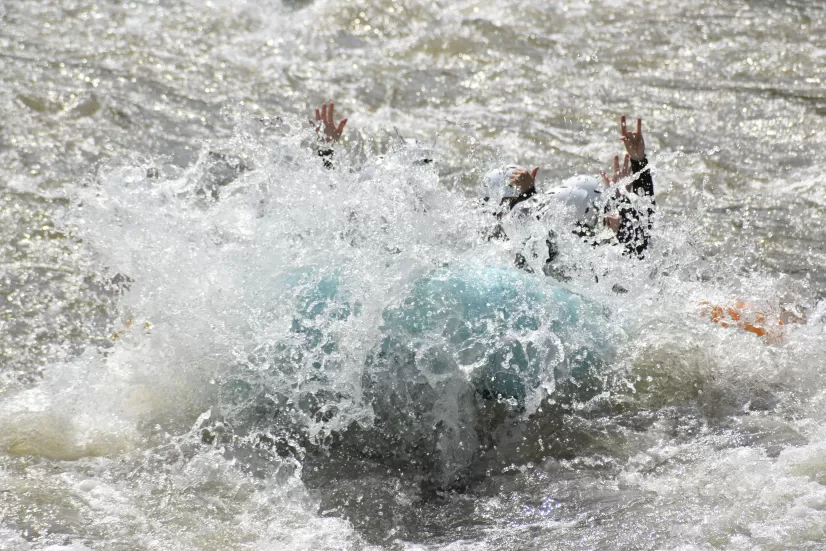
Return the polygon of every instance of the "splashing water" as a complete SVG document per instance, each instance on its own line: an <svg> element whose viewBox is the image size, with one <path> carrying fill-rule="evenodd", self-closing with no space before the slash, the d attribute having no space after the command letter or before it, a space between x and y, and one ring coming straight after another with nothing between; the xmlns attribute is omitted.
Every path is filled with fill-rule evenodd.
<svg viewBox="0 0 826 551"><path fill-rule="evenodd" d="M823 314L822 192L814 161L824 142L821 56L813 38L825 15L820 6L705 2L689 7L594 1L557 4L309 3L111 4L42 2L3 7L2 104L9 117L2 130L2 338L0 385L0 547L12 549L587 549L817 548L824 543ZM594 173L613 153L617 110L643 114L657 189L656 239L645 261L624 259L616 246L593 247L570 233L570 213L557 209L541 220L502 221L511 241L487 240L492 218L474 199L481 174L501 164L541 162L545 188L574 173ZM332 170L324 169L303 114L307 99L328 99L335 92L351 123ZM540 275L547 231L556 233L565 282ZM735 326L759 311L773 324L763 338ZM397 138L397 132L437 151L436 163L417 163L422 151ZM512 267L516 251L525 253L533 274Z"/></svg>

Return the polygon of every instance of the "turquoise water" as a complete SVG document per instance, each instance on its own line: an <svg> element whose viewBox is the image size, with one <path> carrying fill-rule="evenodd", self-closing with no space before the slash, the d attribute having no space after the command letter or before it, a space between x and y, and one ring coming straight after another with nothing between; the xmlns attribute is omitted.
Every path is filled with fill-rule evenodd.
<svg viewBox="0 0 826 551"><path fill-rule="evenodd" d="M610 360L611 343L605 329L609 322L603 309L558 284L542 281L513 269L473 267L439 271L414 283L410 296L403 299L399 307L388 309L383 316L383 330L388 336L382 344L379 355L391 354L390 349L406 349L417 355L428 355L428 343L439 343L454 360L448 365L433 364L426 360L420 368L439 374L456 369L465 371L477 392L524 401L528 393L538 388L542 382L555 384L556 379L583 378Z"/></svg>
<svg viewBox="0 0 826 551"><path fill-rule="evenodd" d="M823 395L824 199L820 161L824 145L824 7L805 1L705 1L692 3L619 1L514 2L154 1L115 2L34 0L0 5L0 452L0 549L313 549L818 549L824 545L824 400ZM642 117L658 195L654 245L644 262L628 261L612 246L594 248L571 235L563 212L532 221L502 220L511 241L487 241L492 220L475 201L480 176L500 164L538 166L542 190L575 174L596 175L619 150L617 116ZM775 341L718 325L699 315L701 301L724 306L743 300L772 316L791 311L807 321L787 324ZM308 118L314 106L330 99L349 121L332 172L320 164ZM557 233L565 285L538 274L547 230ZM402 145L399 136L416 139L437 153L435 164L413 164L421 153ZM534 274L513 270L514 253L525 253Z"/></svg>

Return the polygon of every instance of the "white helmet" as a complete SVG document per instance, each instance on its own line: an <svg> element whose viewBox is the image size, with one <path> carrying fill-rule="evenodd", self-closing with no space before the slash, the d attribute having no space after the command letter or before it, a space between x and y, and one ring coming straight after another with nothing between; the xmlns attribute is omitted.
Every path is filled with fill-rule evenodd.
<svg viewBox="0 0 826 551"><path fill-rule="evenodd" d="M483 186L482 190L485 196L490 198L498 202L505 198L514 198L520 195L519 190L510 185L510 180L511 176L514 171L522 167L515 165L510 165L498 168L490 171L483 176L482 182Z"/></svg>
<svg viewBox="0 0 826 551"><path fill-rule="evenodd" d="M595 178L590 176L578 175L565 180L561 185L545 192L546 196L552 200L562 202L573 211L576 220L590 227L595 227L599 220L599 209L598 202L602 195L603 185Z"/></svg>

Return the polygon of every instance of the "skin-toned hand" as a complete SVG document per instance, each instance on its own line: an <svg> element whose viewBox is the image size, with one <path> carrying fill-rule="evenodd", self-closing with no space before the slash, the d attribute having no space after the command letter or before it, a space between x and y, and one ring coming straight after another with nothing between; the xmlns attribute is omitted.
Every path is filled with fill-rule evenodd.
<svg viewBox="0 0 826 551"><path fill-rule="evenodd" d="M615 234L619 232L621 221L621 217L617 214L606 214L603 218L603 224L611 229Z"/></svg>
<svg viewBox="0 0 826 551"><path fill-rule="evenodd" d="M323 136L320 136L323 141L330 142L338 141L343 133L346 124L348 120L347 118L342 119L337 126L334 120L334 104L332 101L328 104L322 104L321 109L315 108L315 114L316 122L309 120L310 125L312 125L319 134L323 131Z"/></svg>
<svg viewBox="0 0 826 551"><path fill-rule="evenodd" d="M622 168L620 168L619 161L619 155L615 155L613 159L613 175L609 178L605 172L601 171L601 175L604 183L609 186L617 183L631 176L632 172L630 168L629 154L625 154Z"/></svg>
<svg viewBox="0 0 826 551"><path fill-rule="evenodd" d="M624 142L627 152L631 159L637 161L641 161L645 159L645 144L642 132L642 123L641 118L637 118L637 125L636 132L628 131L626 125L626 118L624 114L621 118L621 136L619 140Z"/></svg>
<svg viewBox="0 0 826 551"><path fill-rule="evenodd" d="M540 167L536 167L529 173L526 169L520 168L515 169L510 177L510 185L520 191L520 194L528 192L535 187L535 181L539 168Z"/></svg>

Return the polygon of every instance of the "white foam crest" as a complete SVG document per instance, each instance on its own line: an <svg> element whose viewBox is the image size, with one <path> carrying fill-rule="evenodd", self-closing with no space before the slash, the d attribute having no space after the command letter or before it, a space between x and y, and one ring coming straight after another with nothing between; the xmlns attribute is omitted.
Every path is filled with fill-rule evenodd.
<svg viewBox="0 0 826 551"><path fill-rule="evenodd" d="M562 208L548 209L541 221L525 217L505 221L507 233L537 256L526 254L535 272L540 273L546 253L545 237L552 229L560 252L556 263L572 288L609 309L617 343L622 346L616 370L629 372L628 384L654 394L657 407L665 403L704 402L712 415L729 414L732 407L746 407L751 397L762 392L782 396L788 391L805 395L822 382L817 358L826 352L816 308L809 284L780 275L770 275L754 270L753 259L760 247L745 236L727 236L729 247L741 250L742 256L723 255L708 247L711 237L700 222L705 213L702 208L688 213L659 212L654 215L651 246L642 261L626 258L620 245L592 246L594 239L583 240L571 234L572 216ZM766 316L764 338L742 329L753 317ZM721 393L731 399L715 414L711 398L701 398L704 390L719 399ZM725 319L712 322L711 308L720 308ZM648 386L646 378L658 381ZM784 314L792 313L792 322Z"/></svg>
<svg viewBox="0 0 826 551"><path fill-rule="evenodd" d="M730 548L760 548L806 546L807 542L818 541L823 538L824 508L826 504L826 489L822 482L826 468L823 459L822 433L814 444L783 450L777 459L768 458L763 450L750 447L718 450L700 443L651 450L631 461L629 468L620 478L621 483L639 487L649 493L659 521L668 527L671 541L716 542ZM695 496L702 492L702 503L695 499L685 500L686 496ZM674 514L685 520L693 521L674 523Z"/></svg>
<svg viewBox="0 0 826 551"><path fill-rule="evenodd" d="M227 385L240 380L245 402L261 391L299 400L304 393L335 392L334 406L338 415L321 423L311 410L301 421L316 437L356 422L370 423L371 410L361 403L361 378L367 355L378 340L383 312L398 302L414 279L439 266L468 263L510 265L515 251L534 250L533 268L539 279L548 229L555 231L570 287L611 309L615 343L628 343L617 367L645 377L663 376L695 393L698 381L781 381L785 369L813 372L796 347L759 347L757 367L745 361L755 343L755 335L723 330L698 316L699 301L724 304L743 299L776 307L787 282L748 272L724 260L707 258L695 244L705 237L688 230L691 221L657 215L655 241L644 262L623 258L621 246L595 247L571 234L572 216L561 207L541 220L506 217L502 222L512 239L504 243L484 241L483 230L492 219L441 183L435 169L415 163L417 151L404 146L363 163L345 149L337 148L335 170L324 169L299 120L287 120L263 131L257 122L240 122L233 139L215 146L228 153L217 154L205 148L196 164L183 171L147 171L145 165L133 161L114 164L102 173L97 184L81 191L82 202L66 215L105 269L131 279L120 301L114 348L103 357L90 353L73 362L52 366L44 384L32 391L51 407L38 409L36 422L19 417L34 394L20 394L4 408L2 420L19 433L46 434L44 426L61 426L68 432L48 452L34 446L26 452L68 456L116 452L130 445L143 425L186 426L199 413L218 403L228 414L237 406L223 402ZM667 372L679 353L659 354L677 341L684 341L677 351L702 350L693 365L707 365L692 376L671 377ZM323 317L296 322L296 311L327 310ZM666 401L686 397L669 383L662 388L676 393ZM306 298L326 285L328 297ZM88 409L87 416L73 415L79 403ZM336 343L323 354L311 348ZM87 444L107 441L112 434L117 444ZM68 374L80 383L65 385Z"/></svg>
<svg viewBox="0 0 826 551"><path fill-rule="evenodd" d="M301 485L300 470L293 462L273 456L268 458L269 477L263 479L241 469L236 457L225 454L221 448L200 445L197 430L182 436L161 435L153 446L128 452L117 458L83 458L71 464L72 468L55 474L54 463L46 462L28 465L5 458L2 465L9 467L9 474L0 468L0 476L8 511L22 510L29 504L60 504L54 507L34 507L26 514L12 515L6 519L13 531L0 528L0 542L8 548L22 551L61 541L48 549L74 551L86 549L81 543L97 538L116 539L127 547L169 551L187 549L219 550L246 547L264 550L285 549L311 550L368 549L346 521L335 518L322 518L316 515L317 502ZM14 535L21 532L38 541L36 546ZM19 469L25 469L28 476L19 476Z"/></svg>
<svg viewBox="0 0 826 551"><path fill-rule="evenodd" d="M337 170L327 170L303 140L305 134L288 134L255 139L241 129L235 139L223 146L243 158L244 168L234 172L230 182L215 183L214 172L227 169L227 158L204 150L199 162L183 172L157 178L147 177L146 167L128 163L113 166L102 173L97 184L81 192L82 201L67 214L67 222L76 224L86 246L97 254L101 268L130 278L120 302L114 347L104 359L88 354L82 364L51 366L58 380L64 371L79 369L83 379L103 374L100 386L63 391L63 406L68 412L72 399L79 403L130 402L134 407L122 417L133 424L161 422L172 427L209 407L223 380L238 379L254 383L264 380L267 390L298 398L300 392L331 388L346 398L335 421L340 428L369 414L359 402L361 378L365 356L377 340L382 311L400 297L404 288L416 277L438 266L481 255L498 262L495 248L478 252L482 225L489 222L458 195L447 191L431 168L411 164L413 153L403 148L387 156L370 160L367 168L350 165L345 150L336 153ZM295 311L314 306L302 301L302 291L321 285L334 285L332 302L357 314L311 320L304 328L335 339L337 349L324 357L321 373L310 365L315 355L304 350L297 366L276 368L262 357L280 346L307 346L293 330ZM59 384L38 391L56 393Z"/></svg>

